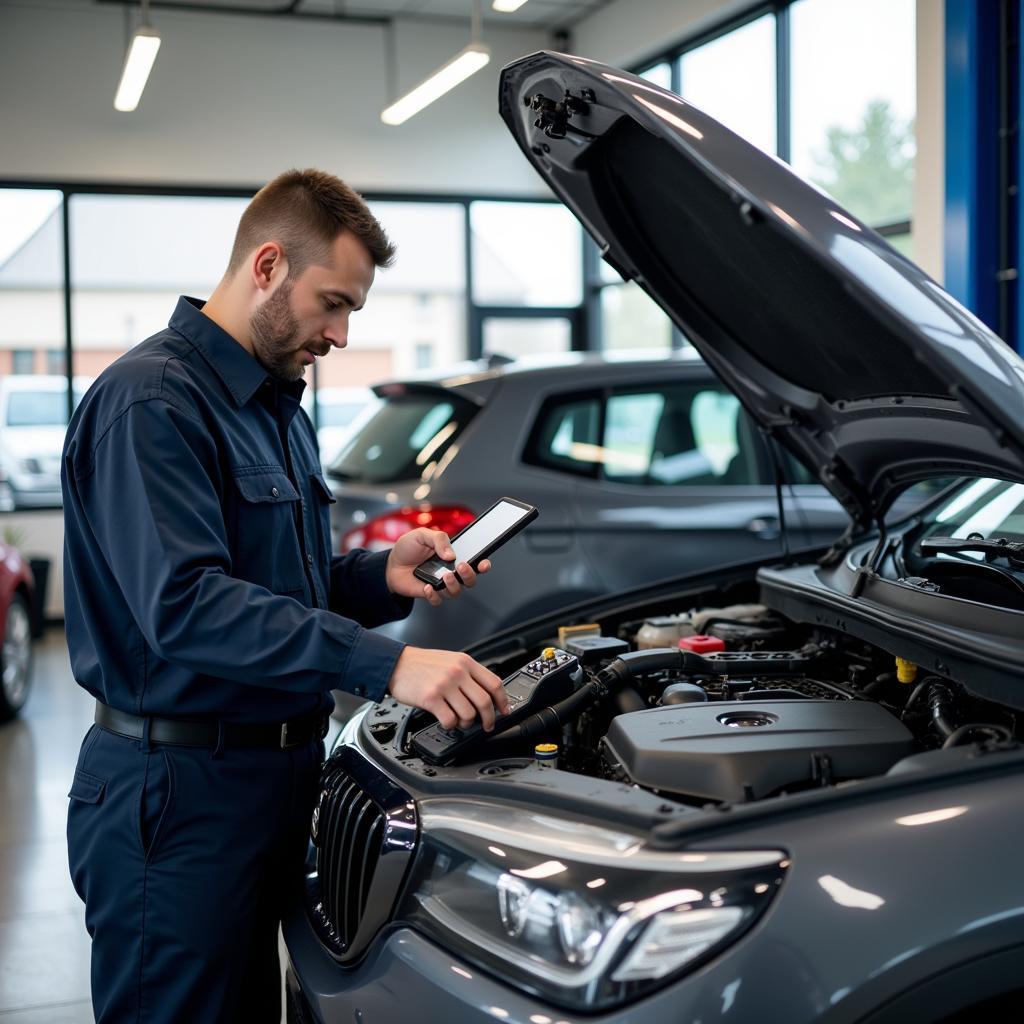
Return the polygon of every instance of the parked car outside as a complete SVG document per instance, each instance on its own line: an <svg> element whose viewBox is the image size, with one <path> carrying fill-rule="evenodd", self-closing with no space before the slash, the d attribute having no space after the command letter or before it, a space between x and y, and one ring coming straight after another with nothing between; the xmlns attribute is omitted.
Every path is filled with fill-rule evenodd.
<svg viewBox="0 0 1024 1024"><path fill-rule="evenodd" d="M60 375L16 374L0 378L0 511L23 508L56 507L61 505L60 476L60 457L68 423L67 378ZM75 407L92 382L92 378L75 376L72 385Z"/></svg>
<svg viewBox="0 0 1024 1024"><path fill-rule="evenodd" d="M538 507L540 518L496 553L494 576L450 606L416 608L408 618L381 630L413 645L459 649L500 629L571 602L658 580L682 571L782 552L773 455L761 432L692 348L675 352L627 355L575 354L469 364L428 377L391 381L375 387L380 402L327 471L337 501L332 508L334 550L389 548L402 533L424 524L454 534L503 494ZM848 519L840 504L792 460L787 460L784 505L790 542L798 547L829 542L841 533Z"/></svg>
<svg viewBox="0 0 1024 1024"><path fill-rule="evenodd" d="M826 551L733 563L544 614L469 649L503 678L514 709L496 736L450 729L391 700L359 711L326 763L312 819L308 876L284 916L291 1020L327 1022L419 1020L433 1022L763 1023L1018 1021L1024 1001L1024 885L1019 868L1024 816L1024 361L933 281L832 200L676 96L625 72L577 57L541 52L513 63L501 73L500 111L524 153L622 271L665 307L755 421L809 467L849 515L848 531ZM896 498L915 482L964 477L906 520L886 520ZM680 642L651 647L650 617L683 616ZM559 627L586 624L601 635L560 638Z"/></svg>
<svg viewBox="0 0 1024 1024"><path fill-rule="evenodd" d="M16 716L27 699L31 682L33 629L32 616L34 581L28 564L11 544L0 539L0 723Z"/></svg>

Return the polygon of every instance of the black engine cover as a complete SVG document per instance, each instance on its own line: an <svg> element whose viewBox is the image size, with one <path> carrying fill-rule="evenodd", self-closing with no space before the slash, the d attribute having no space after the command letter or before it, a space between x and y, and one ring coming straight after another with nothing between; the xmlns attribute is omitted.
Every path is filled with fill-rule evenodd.
<svg viewBox="0 0 1024 1024"><path fill-rule="evenodd" d="M832 773L837 779L879 775L914 750L912 734L883 707L868 701L783 700L775 701L714 702L653 709L620 715L613 722L603 742L605 760L639 786L715 801L741 801L750 796L761 797L783 788L801 786L814 779L816 754L827 755Z"/></svg>

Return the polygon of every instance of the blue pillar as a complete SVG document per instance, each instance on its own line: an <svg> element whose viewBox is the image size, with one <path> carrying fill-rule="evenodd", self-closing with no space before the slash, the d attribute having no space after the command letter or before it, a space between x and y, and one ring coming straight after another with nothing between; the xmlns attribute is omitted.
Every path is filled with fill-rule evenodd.
<svg viewBox="0 0 1024 1024"><path fill-rule="evenodd" d="M945 0L945 123L946 127L945 224L944 256L946 289L998 332L999 208L999 0ZM1017 338L1007 338L1016 347L1020 348Z"/></svg>

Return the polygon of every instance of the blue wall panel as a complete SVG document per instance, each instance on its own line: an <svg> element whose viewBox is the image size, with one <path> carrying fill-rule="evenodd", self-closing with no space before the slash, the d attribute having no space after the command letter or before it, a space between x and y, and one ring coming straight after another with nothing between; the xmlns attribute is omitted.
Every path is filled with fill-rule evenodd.
<svg viewBox="0 0 1024 1024"><path fill-rule="evenodd" d="M946 73L945 96L946 143L945 236L944 247L946 288L992 328L998 330L998 214L999 100L998 87L999 59L999 0L946 0Z"/></svg>

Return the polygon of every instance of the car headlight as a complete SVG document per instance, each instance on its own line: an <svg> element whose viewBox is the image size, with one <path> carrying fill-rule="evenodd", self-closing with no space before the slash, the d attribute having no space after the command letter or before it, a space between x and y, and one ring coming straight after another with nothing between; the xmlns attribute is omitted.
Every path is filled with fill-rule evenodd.
<svg viewBox="0 0 1024 1024"><path fill-rule="evenodd" d="M420 802L421 845L398 916L482 967L490 967L504 979L567 1009L595 1010L633 999L709 958L748 929L777 892L789 863L784 852L776 850L673 853L646 849L637 836L529 811L495 807L470 800L450 799Z"/></svg>

